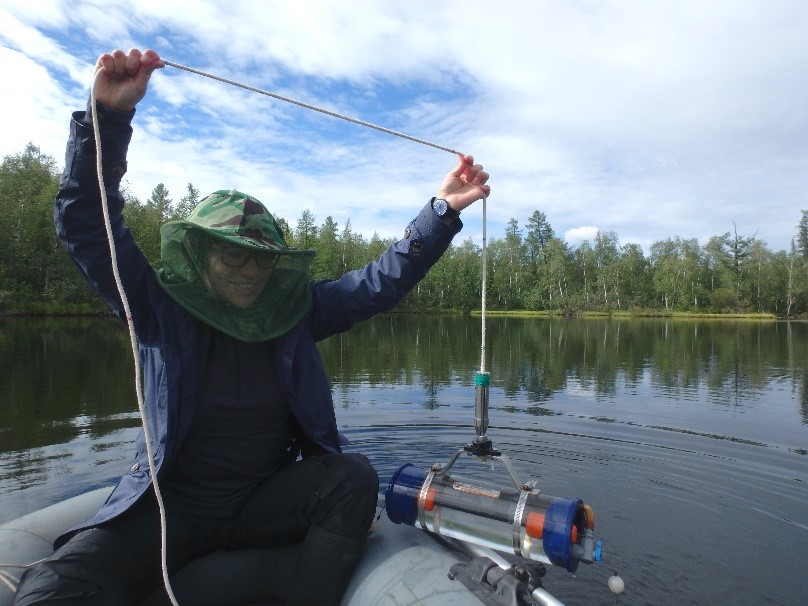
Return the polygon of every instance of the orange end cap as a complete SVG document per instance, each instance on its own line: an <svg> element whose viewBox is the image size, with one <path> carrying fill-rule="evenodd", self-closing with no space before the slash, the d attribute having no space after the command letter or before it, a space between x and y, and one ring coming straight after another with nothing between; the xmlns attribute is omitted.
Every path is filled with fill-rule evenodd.
<svg viewBox="0 0 808 606"><path fill-rule="evenodd" d="M435 504L436 491L434 488L430 487L427 492L424 502L424 509L427 511L433 511Z"/></svg>
<svg viewBox="0 0 808 606"><path fill-rule="evenodd" d="M573 544L577 543L578 535L578 530L577 526L573 525L571 530L571 534L570 536L571 540L571 544Z"/></svg>
<svg viewBox="0 0 808 606"><path fill-rule="evenodd" d="M528 536L538 539L542 539L543 535L543 528L545 517L543 514L536 512L530 512L527 517L526 523L525 525Z"/></svg>

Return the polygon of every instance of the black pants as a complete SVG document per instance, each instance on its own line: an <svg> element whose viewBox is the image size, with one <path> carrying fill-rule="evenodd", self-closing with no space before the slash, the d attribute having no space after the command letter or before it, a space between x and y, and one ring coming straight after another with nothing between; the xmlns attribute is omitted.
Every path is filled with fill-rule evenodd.
<svg viewBox="0 0 808 606"><path fill-rule="evenodd" d="M230 519L184 519L168 510L166 527L168 571L172 577L193 561L211 552L273 547L264 551L264 559L250 599L253 603L338 604L354 569L373 518L378 492L378 476L366 458L357 454L327 454L298 461L282 469L258 486L238 514ZM14 602L15 606L77 604L110 605L168 603L162 583L159 511L153 494L142 499L124 514L98 527L81 532L56 551L51 558L25 572ZM218 587L224 596L235 596L228 586L238 584L233 574L216 579L196 580L198 595L185 598L188 605L238 603L238 599L224 601L204 586Z"/></svg>

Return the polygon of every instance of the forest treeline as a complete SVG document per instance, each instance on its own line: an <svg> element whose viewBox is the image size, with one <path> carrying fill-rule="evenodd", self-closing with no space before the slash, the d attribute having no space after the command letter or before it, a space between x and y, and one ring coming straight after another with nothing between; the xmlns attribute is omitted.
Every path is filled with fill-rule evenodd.
<svg viewBox="0 0 808 606"><path fill-rule="evenodd" d="M522 226L517 218L510 219L502 236L489 239L487 251L488 279L488 310L549 310L571 315L587 311L697 312L726 313L769 312L781 317L804 316L808 311L808 210L795 217L795 232L789 250L775 252L754 235L739 233L736 226L701 245L696 239L670 238L654 242L647 254L635 243L621 244L615 232L599 232L594 239L573 247L556 234L544 213L536 209ZM29 143L21 153L4 157L0 171L0 312L106 312L103 302L91 291L55 236L53 225L53 200L58 189L59 172L55 160ZM318 250L310 273L314 279L334 277L378 257L391 242L374 234L369 240L353 230L349 219L341 226L329 215L320 224L311 210L304 210L292 229L284 218L277 217L290 245ZM482 250L469 238L453 245L401 306L409 310L471 310L480 308ZM160 266L159 226L166 221L185 217L200 199L200 193L190 182L177 200L159 183L144 202L125 189L125 218L139 245L153 265Z"/></svg>

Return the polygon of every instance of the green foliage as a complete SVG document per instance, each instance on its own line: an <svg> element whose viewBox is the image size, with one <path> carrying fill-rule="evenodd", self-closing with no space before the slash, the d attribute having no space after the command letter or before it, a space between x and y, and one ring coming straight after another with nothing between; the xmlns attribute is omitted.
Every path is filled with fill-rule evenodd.
<svg viewBox="0 0 808 606"><path fill-rule="evenodd" d="M317 230L313 214L306 208L298 220L296 228L293 233L293 237L289 243L292 246L305 249L312 247L317 239Z"/></svg>
<svg viewBox="0 0 808 606"><path fill-rule="evenodd" d="M797 225L796 246L797 251L799 252L803 260L808 260L808 210L802 210L800 219Z"/></svg>
<svg viewBox="0 0 808 606"><path fill-rule="evenodd" d="M341 246L338 237L338 225L329 215L318 231L318 237L309 244L308 248L315 248L317 252L312 267L312 276L316 279L334 279L341 275L342 259Z"/></svg>
<svg viewBox="0 0 808 606"><path fill-rule="evenodd" d="M712 311L722 313L737 312L735 293L730 289L721 287L711 292L709 298L709 304Z"/></svg>
<svg viewBox="0 0 808 606"><path fill-rule="evenodd" d="M537 209L528 218L524 229L511 217L502 238L490 238L487 249L487 308L491 311L541 311L571 315L587 312L613 313L674 314L681 311L714 312L769 312L786 318L808 314L808 211L802 210L790 251L773 252L754 236L739 235L737 228L711 238L703 247L694 239L673 238L652 243L648 258L636 243L621 244L615 232L598 233L593 242L585 241L574 249L556 235L545 214ZM59 185L55 161L30 143L21 153L4 158L0 168L0 312L99 312L105 307L75 268L55 236L52 223L52 204ZM283 217L276 217L289 245L318 251L310 271L313 279L332 279L379 257L392 242L374 234L369 241L354 231L349 220L340 226L330 215L318 226L314 214L306 208L292 229ZM402 304L404 310L472 311L480 308L482 267L481 248L468 240L452 246ZM165 221L185 218L200 200L199 191L190 183L176 205L163 183L158 184L144 204L124 188L124 218L141 249L153 265L160 266L160 227Z"/></svg>
<svg viewBox="0 0 808 606"><path fill-rule="evenodd" d="M3 244L0 248L0 311L17 311L64 301L66 295L74 297L77 304L86 304L91 298L89 288L74 267L55 234L53 226L53 201L58 189L58 172L53 158L42 154L37 147L29 143L22 153L6 157L0 165L0 240Z"/></svg>
<svg viewBox="0 0 808 606"><path fill-rule="evenodd" d="M171 220L181 220L186 218L200 201L200 191L194 187L191 182L186 185L186 194L182 197L177 205L173 210L171 214Z"/></svg>

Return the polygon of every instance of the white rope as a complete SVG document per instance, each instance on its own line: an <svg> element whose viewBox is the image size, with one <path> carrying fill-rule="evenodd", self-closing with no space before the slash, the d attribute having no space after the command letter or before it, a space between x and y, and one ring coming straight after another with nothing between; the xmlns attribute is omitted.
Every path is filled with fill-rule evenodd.
<svg viewBox="0 0 808 606"><path fill-rule="evenodd" d="M0 568L14 568L27 569L47 560L48 560L48 556L29 563L25 564L0 563ZM0 574L4 574L4 571L0 569ZM34 534L33 536L37 537L39 536ZM45 541L44 537L38 537L44 539ZM33 534L32 532L28 534Z"/></svg>
<svg viewBox="0 0 808 606"><path fill-rule="evenodd" d="M167 60L162 60L165 65L177 68L251 91L268 96L337 118L344 120L431 147L457 155L462 155L461 152L421 139L371 123L351 117L287 97L235 81Z"/></svg>
<svg viewBox="0 0 808 606"><path fill-rule="evenodd" d="M486 346L486 310L487 288L487 245L486 228L487 224L486 211L487 195L482 198L482 250L481 254L482 258L481 315L481 354L480 373L484 375L485 371L486 358L485 354Z"/></svg>
<svg viewBox="0 0 808 606"><path fill-rule="evenodd" d="M18 587L19 579L8 573L4 571L0 570L0 580L5 586L9 588L13 595L15 593Z"/></svg>
<svg viewBox="0 0 808 606"><path fill-rule="evenodd" d="M94 79L91 94L91 108L96 150L96 167L100 192L103 218L110 251L111 264L116 285L122 303L123 309L129 332L134 362L136 395L143 428L149 468L160 514L161 532L161 565L164 584L170 600L173 606L179 606L170 584L167 566L166 529L166 520L165 509L158 483L150 430L146 419L141 380L141 369L139 359L139 349L132 316L126 294L120 277L116 249L112 232L105 186L102 169L102 151L95 93L95 85L102 70L98 70Z"/></svg>

